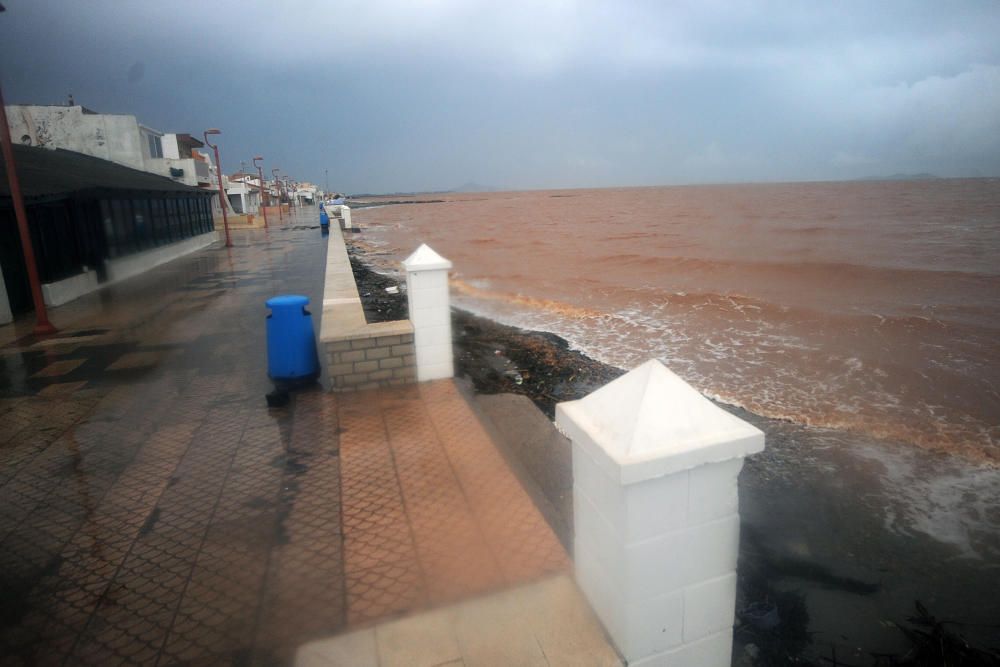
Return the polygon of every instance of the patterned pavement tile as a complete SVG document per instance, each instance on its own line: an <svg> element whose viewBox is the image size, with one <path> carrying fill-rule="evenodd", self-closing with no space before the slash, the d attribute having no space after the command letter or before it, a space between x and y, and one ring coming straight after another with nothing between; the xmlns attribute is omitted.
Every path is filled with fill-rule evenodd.
<svg viewBox="0 0 1000 667"><path fill-rule="evenodd" d="M306 544L289 544L277 547L272 552L261 606L260 619L257 629L257 646L270 647L281 645L297 645L309 639L331 634L343 627L345 610L344 589L345 576L341 557L342 545L339 538L328 538L322 541L312 540Z"/></svg>
<svg viewBox="0 0 1000 667"><path fill-rule="evenodd" d="M50 384L40 391L38 395L48 398L57 398L63 396L71 395L85 387L89 383L86 381L75 381L71 382L63 382Z"/></svg>
<svg viewBox="0 0 1000 667"><path fill-rule="evenodd" d="M366 569L386 564L402 562L415 562L417 555L409 525L404 519L392 524L388 524L365 531L355 531L346 534L344 538L344 556L346 569L352 571Z"/></svg>
<svg viewBox="0 0 1000 667"><path fill-rule="evenodd" d="M565 569L569 564L563 549L462 398L449 381L383 391L375 395L342 394L340 408L342 497L349 624L364 623L418 604L454 600ZM408 586L400 585L400 565L414 562L421 583Z"/></svg>
<svg viewBox="0 0 1000 667"><path fill-rule="evenodd" d="M85 359L68 359L66 360L54 361L43 368L32 376L37 378L42 377L54 377L64 375L72 371L84 363Z"/></svg>
<svg viewBox="0 0 1000 667"><path fill-rule="evenodd" d="M286 664L299 643L431 604L459 599L567 567L566 555L451 381L348 394L302 391L283 409L267 409L262 303L277 290L319 294L324 249L309 232L271 230L270 240L255 232L230 253L211 248L112 288L114 296L76 338L31 351L29 393L9 395L0 377L0 570L15 587L3 590L12 621L0 630L0 664Z"/></svg>
<svg viewBox="0 0 1000 667"><path fill-rule="evenodd" d="M426 603L425 585L418 565L411 561L385 564L362 570L346 572L347 611L349 624L356 625L418 608Z"/></svg>
<svg viewBox="0 0 1000 667"><path fill-rule="evenodd" d="M166 353L162 351L144 351L128 353L120 357L113 363L105 368L110 371L139 368L144 367L152 367L158 365L162 360Z"/></svg>

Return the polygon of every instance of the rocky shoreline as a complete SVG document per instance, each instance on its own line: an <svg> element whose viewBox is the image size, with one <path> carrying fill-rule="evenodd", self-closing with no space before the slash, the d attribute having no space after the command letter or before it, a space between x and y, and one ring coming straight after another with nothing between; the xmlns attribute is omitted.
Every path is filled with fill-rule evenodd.
<svg viewBox="0 0 1000 667"><path fill-rule="evenodd" d="M623 374L622 370L592 359L570 348L566 340L551 333L525 330L501 324L453 307L453 337L455 348L456 375L470 379L477 392L486 394L509 393L524 395L531 399L548 418L554 417L555 403L580 398ZM355 278L368 320L372 322L404 319L408 316L404 283L371 269L352 245L348 249Z"/></svg>

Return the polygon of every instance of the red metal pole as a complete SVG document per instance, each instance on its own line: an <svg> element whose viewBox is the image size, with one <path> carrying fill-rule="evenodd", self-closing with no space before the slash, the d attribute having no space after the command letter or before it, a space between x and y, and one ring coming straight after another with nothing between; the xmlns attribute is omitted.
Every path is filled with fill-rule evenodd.
<svg viewBox="0 0 1000 667"><path fill-rule="evenodd" d="M49 321L42 291L29 229L17 172L3 96L0 89L0 116L2 151L6 164L8 179L26 267L36 315L36 324L33 330L35 334L51 334L57 332L56 327Z"/></svg>
<svg viewBox="0 0 1000 667"><path fill-rule="evenodd" d="M222 210L226 240L226 247L232 247L228 223L228 218L226 208L226 193L224 188L218 146L212 145L216 161L218 179L220 196L220 203Z"/></svg>
<svg viewBox="0 0 1000 667"><path fill-rule="evenodd" d="M267 219L265 198L263 184L262 167L256 164L256 157L253 161L258 170L259 178L259 186L261 197L261 205L263 214L265 229L269 228Z"/></svg>
<svg viewBox="0 0 1000 667"><path fill-rule="evenodd" d="M282 221L282 212L281 191L280 184L277 178L277 173L278 169L272 169L272 174L279 191L278 198L279 220L279 225Z"/></svg>

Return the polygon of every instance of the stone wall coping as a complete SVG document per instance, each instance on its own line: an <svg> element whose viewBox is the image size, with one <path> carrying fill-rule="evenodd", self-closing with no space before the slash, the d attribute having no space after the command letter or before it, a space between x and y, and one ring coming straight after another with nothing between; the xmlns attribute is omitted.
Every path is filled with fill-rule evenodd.
<svg viewBox="0 0 1000 667"><path fill-rule="evenodd" d="M366 319L341 230L336 226L331 226L329 234L323 303L320 327L320 344L385 336L412 334L414 329L410 320L401 320L368 324Z"/></svg>
<svg viewBox="0 0 1000 667"><path fill-rule="evenodd" d="M394 321L365 324L355 329L334 330L326 337L321 336L321 342L329 343L370 338L379 337L413 334L413 327L410 320L399 320Z"/></svg>

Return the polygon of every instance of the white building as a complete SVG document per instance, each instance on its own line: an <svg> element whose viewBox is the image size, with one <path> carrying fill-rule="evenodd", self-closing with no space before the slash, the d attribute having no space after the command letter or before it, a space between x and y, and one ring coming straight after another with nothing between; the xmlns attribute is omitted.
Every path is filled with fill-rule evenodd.
<svg viewBox="0 0 1000 667"><path fill-rule="evenodd" d="M163 134L161 139L162 147L162 158L150 161L151 170L191 186L202 187L211 187L212 183L208 160L200 153L193 149L204 147L204 143L188 134L178 133Z"/></svg>
<svg viewBox="0 0 1000 667"><path fill-rule="evenodd" d="M104 114L95 112L82 106L30 105L8 105L6 109L13 142L26 145L70 150L103 159L136 169L171 178L178 182L197 187L210 187L212 182L207 162L192 149L204 147L203 143L187 134L162 133L139 123L135 116L122 114Z"/></svg>
<svg viewBox="0 0 1000 667"><path fill-rule="evenodd" d="M261 198L259 177L251 174L237 173L227 178L227 196L232 207L237 213L252 214L258 214L261 204Z"/></svg>
<svg viewBox="0 0 1000 667"><path fill-rule="evenodd" d="M315 204L318 198L318 190L316 186L310 183L299 183L295 189L293 195L296 200L296 205L311 205Z"/></svg>
<svg viewBox="0 0 1000 667"><path fill-rule="evenodd" d="M160 167L153 168L153 161L163 158L162 133L140 125L134 115L100 114L81 106L29 105L7 105L6 109L13 142L25 145L66 149L118 163L135 169L160 173Z"/></svg>

